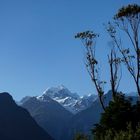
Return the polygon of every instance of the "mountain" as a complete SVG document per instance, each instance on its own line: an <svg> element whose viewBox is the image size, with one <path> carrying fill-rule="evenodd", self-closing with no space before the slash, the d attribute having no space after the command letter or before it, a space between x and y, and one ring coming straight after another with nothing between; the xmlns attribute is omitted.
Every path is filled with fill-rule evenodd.
<svg viewBox="0 0 140 140"><path fill-rule="evenodd" d="M94 101L97 97L96 95L92 94L91 94L87 96L87 95L80 97L77 93L73 93L66 88L66 87L62 85L62 86L55 87L49 88L43 93L43 95L36 97L41 101L45 101L46 95L48 98L48 96L52 99L60 104L66 109L72 113L75 114L89 107Z"/></svg>
<svg viewBox="0 0 140 140"><path fill-rule="evenodd" d="M91 106L96 99L97 99L97 95L91 94L87 95L85 95L80 97L76 103L75 106L76 110L77 108L77 113L82 111L83 110L84 110Z"/></svg>
<svg viewBox="0 0 140 140"><path fill-rule="evenodd" d="M36 122L30 115L27 110L26 110L21 107L17 106L17 105L13 99L12 96L7 93L0 93L0 139L3 140L53 140Z"/></svg>
<svg viewBox="0 0 140 140"><path fill-rule="evenodd" d="M73 114L68 111L62 106L57 102L52 99L48 96L44 96L43 99L43 101L41 98L37 97L31 97L27 99L29 100L24 100L22 107L26 108L34 118L40 126L44 128L49 134L55 138L55 140L62 140L62 136L65 128L65 124L67 124L73 115Z"/></svg>
<svg viewBox="0 0 140 140"><path fill-rule="evenodd" d="M22 105L22 104L27 101L32 97L30 96L26 96L23 98L22 99L20 102L17 102Z"/></svg>

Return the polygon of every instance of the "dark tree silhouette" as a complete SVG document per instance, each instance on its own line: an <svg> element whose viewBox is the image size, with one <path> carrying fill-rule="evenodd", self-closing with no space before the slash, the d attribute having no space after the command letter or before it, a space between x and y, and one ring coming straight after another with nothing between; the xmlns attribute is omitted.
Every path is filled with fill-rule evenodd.
<svg viewBox="0 0 140 140"><path fill-rule="evenodd" d="M114 17L114 19L113 23L108 22L108 32L113 41L115 45L118 49L122 57L121 59L124 64L125 64L127 69L132 76L134 80L139 96L140 96L140 46L139 42L140 38L139 34L140 20L140 6L135 4L132 4L121 8ZM130 42L128 47L125 47L123 44L122 38L118 37L118 32L121 31L120 33L124 33L126 34L128 38L128 42Z"/></svg>
<svg viewBox="0 0 140 140"><path fill-rule="evenodd" d="M98 63L98 62L96 58L96 38L100 36L99 35L94 33L93 31L85 31L87 32L76 33L78 34L74 37L80 39L82 42L85 48L86 52L86 62L85 64L88 72L90 76L92 81L94 84L98 94L101 105L104 110L105 110L105 107L103 102L104 88L104 84L107 82L100 80L99 74Z"/></svg>
<svg viewBox="0 0 140 140"><path fill-rule="evenodd" d="M117 94L114 99L115 100L110 102L108 107L106 107L105 112L102 114L101 119L99 124L96 124L95 128L93 129L94 139L97 140L119 140L139 140L140 138L140 124L139 126L140 118L140 102L138 102L134 105L131 104L131 100L127 100L123 94ZM128 138L131 137L130 139Z"/></svg>
<svg viewBox="0 0 140 140"><path fill-rule="evenodd" d="M140 101L134 104L132 104L131 100L126 98L121 92L118 92L118 88L120 83L121 77L121 65L124 64L132 77L136 86L139 97L140 95L140 43L139 45L140 38L139 34L140 20L140 6L136 4L132 4L121 8L114 17L113 23L109 22L107 28L106 28L112 40L112 47L109 55L108 56L108 60L110 68L110 80L113 98L113 99L106 108L104 105L103 100L104 91L103 87L106 82L102 81L99 77L98 62L96 58L96 48L95 50L96 43L96 39L98 35L91 31L81 32L83 33L79 33L74 37L80 39L85 47L86 53L86 66L89 74L95 86L99 96L100 102L104 110L101 117L100 123L96 125L92 132L93 132L95 140L106 140L110 139L115 140L120 140L124 139L131 140L140 140ZM129 39L124 43L128 44L127 48L123 42L123 38Z"/></svg>
<svg viewBox="0 0 140 140"><path fill-rule="evenodd" d="M113 100L118 92L118 89L122 75L121 68L121 58L117 56L117 52L115 48L114 44L112 44L113 48L112 46L109 56L108 54L108 61L110 69L110 81L112 93Z"/></svg>

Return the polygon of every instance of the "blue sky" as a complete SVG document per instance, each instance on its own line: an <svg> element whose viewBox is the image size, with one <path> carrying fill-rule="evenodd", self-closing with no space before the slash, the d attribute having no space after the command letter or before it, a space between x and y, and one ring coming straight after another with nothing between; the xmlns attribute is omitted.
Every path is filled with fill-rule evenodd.
<svg viewBox="0 0 140 140"><path fill-rule="evenodd" d="M46 88L63 84L71 90L80 94L96 93L96 92L84 65L84 53L81 42L74 39L75 33L90 29L100 34L100 37L97 42L98 50L98 58L100 58L101 71L103 79L108 79L108 67L105 61L107 61L108 43L109 39L103 25L109 21L121 6L126 5L129 3L140 3L139 0L100 0L11 0L0 0L0 92L6 91L11 93L16 100L18 100L27 95L40 95ZM120 89L122 89L126 92L135 91L135 86L130 82L131 78L125 71ZM109 90L109 82L106 87L106 91Z"/></svg>

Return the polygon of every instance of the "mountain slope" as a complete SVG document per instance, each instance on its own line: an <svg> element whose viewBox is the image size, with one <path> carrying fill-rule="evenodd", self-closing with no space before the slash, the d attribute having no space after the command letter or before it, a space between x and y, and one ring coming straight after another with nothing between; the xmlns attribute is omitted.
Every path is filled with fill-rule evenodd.
<svg viewBox="0 0 140 140"><path fill-rule="evenodd" d="M54 140L35 122L35 121L26 110L21 107L17 106L16 104L12 98L8 93L1 93L0 96L0 139L3 140Z"/></svg>
<svg viewBox="0 0 140 140"><path fill-rule="evenodd" d="M22 105L22 106L28 110L38 123L41 126L52 136L56 139L54 140L62 140L61 137L63 134L64 128L65 130L65 125L73 115L58 103L50 98L51 97L45 96L43 101L35 97L32 97L25 101Z"/></svg>

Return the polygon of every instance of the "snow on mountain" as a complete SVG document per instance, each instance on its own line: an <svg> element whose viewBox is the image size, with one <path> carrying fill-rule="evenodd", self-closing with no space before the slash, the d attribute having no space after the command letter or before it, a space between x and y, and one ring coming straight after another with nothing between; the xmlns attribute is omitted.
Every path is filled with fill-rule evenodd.
<svg viewBox="0 0 140 140"><path fill-rule="evenodd" d="M48 96L52 99L56 101L60 104L66 109L74 114L75 114L89 107L97 97L97 96L93 94L87 95L80 97L77 93L73 93L66 88L65 86L61 85L62 86L48 88L43 94L43 95L36 97L38 100L45 102L46 101Z"/></svg>
<svg viewBox="0 0 140 140"><path fill-rule="evenodd" d="M81 111L87 108L92 105L93 102L97 99L97 95L91 94L87 95L85 95L81 97L80 98L77 102L75 106L78 107L79 107L79 111Z"/></svg>

